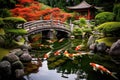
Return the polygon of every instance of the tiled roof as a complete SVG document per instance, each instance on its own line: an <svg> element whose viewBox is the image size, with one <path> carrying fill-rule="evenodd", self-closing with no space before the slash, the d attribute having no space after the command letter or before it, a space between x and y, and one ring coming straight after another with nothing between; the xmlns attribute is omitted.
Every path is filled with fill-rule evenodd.
<svg viewBox="0 0 120 80"><path fill-rule="evenodd" d="M81 2L81 3L75 6L67 7L69 9L80 9L89 8L93 6L89 4L84 0Z"/></svg>

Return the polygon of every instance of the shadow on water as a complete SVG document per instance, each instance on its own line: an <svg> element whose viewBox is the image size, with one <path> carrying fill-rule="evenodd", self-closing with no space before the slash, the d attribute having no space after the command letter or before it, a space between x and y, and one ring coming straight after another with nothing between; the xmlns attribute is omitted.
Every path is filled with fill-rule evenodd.
<svg viewBox="0 0 120 80"><path fill-rule="evenodd" d="M98 55L100 54L86 55L78 56L73 59L71 59L62 55L64 53L62 52L61 52L62 54L57 56L55 56L53 55L55 51L60 49L64 47L65 50L68 50L69 53L74 53L75 46L76 46L84 42L84 41L79 40L75 39L69 42L69 40L64 40L63 43L61 43L55 42L53 46L51 55L48 59L44 60L41 60L42 65L37 68L38 70L35 72L31 72L27 73L24 77L25 80L116 80L115 78L108 74L103 72L102 74L99 70L95 71L93 69L89 64L91 62L93 62L104 66L112 72L114 72L116 73L115 76L120 77L120 65L115 64L111 59L111 57L107 55ZM31 55L34 55L32 56L37 57L42 58L45 53L49 51L42 47L40 50L33 50L33 53L31 50ZM26 67L29 68L30 68L30 66Z"/></svg>

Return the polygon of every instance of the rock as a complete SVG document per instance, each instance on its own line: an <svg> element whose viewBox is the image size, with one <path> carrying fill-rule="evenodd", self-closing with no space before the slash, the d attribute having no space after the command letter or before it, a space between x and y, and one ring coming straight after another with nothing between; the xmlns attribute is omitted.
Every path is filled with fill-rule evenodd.
<svg viewBox="0 0 120 80"><path fill-rule="evenodd" d="M21 51L16 52L15 55L17 55L19 58L23 53L22 49Z"/></svg>
<svg viewBox="0 0 120 80"><path fill-rule="evenodd" d="M97 51L96 47L97 43L94 43L90 45L89 48L92 52L96 52Z"/></svg>
<svg viewBox="0 0 120 80"><path fill-rule="evenodd" d="M96 47L98 53L99 52L106 52L107 48L106 44L104 43L98 43Z"/></svg>
<svg viewBox="0 0 120 80"><path fill-rule="evenodd" d="M24 74L24 69L17 69L16 68L15 73L16 78L19 78L23 76Z"/></svg>
<svg viewBox="0 0 120 80"><path fill-rule="evenodd" d="M96 38L92 35L91 35L88 40L87 45L88 47L95 42Z"/></svg>
<svg viewBox="0 0 120 80"><path fill-rule="evenodd" d="M1 63L0 61L0 74L2 77L6 77L11 75L12 71L11 73L11 66L10 62L6 61L2 61Z"/></svg>
<svg viewBox="0 0 120 80"><path fill-rule="evenodd" d="M18 42L20 42L20 40L24 37L20 36L18 36L14 39Z"/></svg>
<svg viewBox="0 0 120 80"><path fill-rule="evenodd" d="M120 38L119 40L112 44L112 46L111 46L109 51L109 55L114 56L120 56Z"/></svg>
<svg viewBox="0 0 120 80"><path fill-rule="evenodd" d="M5 56L4 56L2 60L6 60L10 62L11 63L12 63L19 60L19 57L14 54L11 53L9 54Z"/></svg>
<svg viewBox="0 0 120 80"><path fill-rule="evenodd" d="M12 64L12 69L15 69L13 70L18 69L23 69L24 67L24 66L21 61L17 61L13 63Z"/></svg>
<svg viewBox="0 0 120 80"><path fill-rule="evenodd" d="M24 54L20 56L20 60L23 62L31 62L32 58L28 53L24 53Z"/></svg>

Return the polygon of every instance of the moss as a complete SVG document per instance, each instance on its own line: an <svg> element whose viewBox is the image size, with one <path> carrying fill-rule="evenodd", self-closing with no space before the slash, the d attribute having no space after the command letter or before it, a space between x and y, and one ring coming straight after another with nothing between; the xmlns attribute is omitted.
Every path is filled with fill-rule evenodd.
<svg viewBox="0 0 120 80"><path fill-rule="evenodd" d="M111 33L111 36L120 36L120 31L119 33L120 27L120 22L108 22L104 23L95 28L95 29L99 30L105 34L105 35L109 34L110 35ZM116 34L116 32L117 32L117 33Z"/></svg>
<svg viewBox="0 0 120 80"><path fill-rule="evenodd" d="M0 60L6 55L9 53L9 50L7 49L0 48Z"/></svg>
<svg viewBox="0 0 120 80"><path fill-rule="evenodd" d="M103 38L96 40L98 43L104 42L109 48L113 43L117 41L117 39L120 39L116 37L106 37L104 38Z"/></svg>

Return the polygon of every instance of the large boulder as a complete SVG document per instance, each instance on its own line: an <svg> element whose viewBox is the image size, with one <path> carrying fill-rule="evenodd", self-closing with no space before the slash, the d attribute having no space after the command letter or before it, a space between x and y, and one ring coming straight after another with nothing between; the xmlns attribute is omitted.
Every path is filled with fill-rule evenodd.
<svg viewBox="0 0 120 80"><path fill-rule="evenodd" d="M30 54L26 53L24 53L24 54L20 56L20 61L25 62L31 62L32 58Z"/></svg>
<svg viewBox="0 0 120 80"><path fill-rule="evenodd" d="M105 43L98 43L96 47L98 53L99 52L105 52L107 49L107 47Z"/></svg>
<svg viewBox="0 0 120 80"><path fill-rule="evenodd" d="M0 61L0 75L3 77L7 76L6 77L10 76L12 72L11 71L11 66L10 62L6 61L2 61L1 63Z"/></svg>
<svg viewBox="0 0 120 80"><path fill-rule="evenodd" d="M92 52L96 52L98 50L96 49L97 43L94 43L90 45L89 48Z"/></svg>
<svg viewBox="0 0 120 80"><path fill-rule="evenodd" d="M112 44L112 46L111 46L109 51L109 55L114 56L120 56L120 38L119 40Z"/></svg>
<svg viewBox="0 0 120 80"><path fill-rule="evenodd" d="M24 73L24 69L16 69L15 72L15 77L18 78L23 77Z"/></svg>
<svg viewBox="0 0 120 80"><path fill-rule="evenodd" d="M23 69L24 67L24 66L21 61L17 61L13 63L12 64L12 68L13 70L18 69Z"/></svg>
<svg viewBox="0 0 120 80"><path fill-rule="evenodd" d="M19 60L19 57L12 53L9 54L5 56L4 56L2 60L5 60L10 62L11 63L12 63Z"/></svg>

